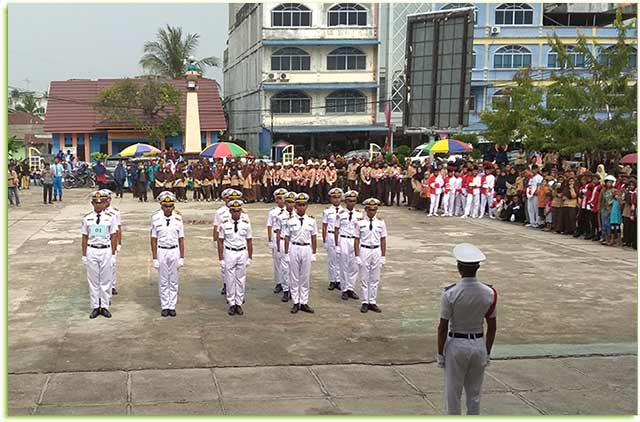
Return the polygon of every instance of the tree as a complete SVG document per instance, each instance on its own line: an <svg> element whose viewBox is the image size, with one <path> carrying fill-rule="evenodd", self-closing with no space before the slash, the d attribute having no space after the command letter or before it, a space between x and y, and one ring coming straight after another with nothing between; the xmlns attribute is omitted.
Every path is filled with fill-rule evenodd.
<svg viewBox="0 0 640 422"><path fill-rule="evenodd" d="M22 100L22 103L15 106L15 110L24 112L29 113L35 116L43 116L45 112L45 109L39 105L39 100L30 93L25 95Z"/></svg>
<svg viewBox="0 0 640 422"><path fill-rule="evenodd" d="M18 152L23 148L24 148L24 143L17 139L18 138L14 135L13 135L9 137L7 145L8 154L10 158L13 158L14 154Z"/></svg>
<svg viewBox="0 0 640 422"><path fill-rule="evenodd" d="M95 108L110 124L129 126L135 129L145 132L147 139L153 144L157 146L162 138L169 136L176 136L183 130L180 115L180 103L182 92L170 84L153 77L148 77L142 80L125 79L117 82L101 91L97 99Z"/></svg>
<svg viewBox="0 0 640 422"><path fill-rule="evenodd" d="M516 73L513 80L515 86L502 89L504 98L492 98L492 109L481 112L481 121L486 124L488 128L484 136L491 141L500 144L508 144L516 140L522 140L531 145L538 144L545 138L543 127L540 120L540 109L542 101L542 90L534 86L529 68L523 68Z"/></svg>
<svg viewBox="0 0 640 422"><path fill-rule="evenodd" d="M175 79L181 78L185 73L188 59L193 55L199 43L200 34L188 34L183 38L182 28L167 25L166 28L162 28L158 30L156 41L152 41L144 43L144 54L139 62L145 71L147 71L151 74L168 77ZM195 61L196 68L202 73L205 68L210 67L220 67L220 60L212 56Z"/></svg>
<svg viewBox="0 0 640 422"><path fill-rule="evenodd" d="M19 89L14 88L10 90L9 97L9 108L15 108L16 105L22 96L22 94Z"/></svg>

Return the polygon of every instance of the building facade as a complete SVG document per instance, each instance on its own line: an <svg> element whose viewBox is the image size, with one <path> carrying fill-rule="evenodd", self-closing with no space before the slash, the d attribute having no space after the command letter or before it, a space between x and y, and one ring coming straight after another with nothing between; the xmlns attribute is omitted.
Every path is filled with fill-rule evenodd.
<svg viewBox="0 0 640 422"><path fill-rule="evenodd" d="M288 141L303 151L341 151L367 147L370 139L384 138L387 129L381 124L376 124L379 75L378 70L378 5L369 3L258 3L258 4L229 4L229 33L224 58L224 96L231 138L245 141L248 149L257 154L269 155L273 144L279 141Z"/></svg>
<svg viewBox="0 0 640 422"><path fill-rule="evenodd" d="M45 115L44 130L51 134L52 153L56 154L59 150L72 150L81 161L89 161L91 153L98 152L109 155L116 154L128 146L140 142L148 142L145 133L132 127L117 125L107 121L92 107L100 91L116 82L116 79L100 79L96 80L74 79L65 81L54 81L50 83L48 107ZM200 127L201 147L205 147L213 142L217 142L218 138L226 129L226 123L216 81L209 79L198 79L198 110ZM171 148L185 152L184 133L174 137L167 137L161 140L160 149ZM183 92L181 108L183 129L187 112L187 89L185 80L164 79Z"/></svg>
<svg viewBox="0 0 640 422"><path fill-rule="evenodd" d="M469 7L475 7L474 52L471 88L469 126L463 130L480 132L487 128L480 121L480 111L491 109L492 99L506 95L505 88L513 85L512 80L519 67L530 67L532 76L538 85L544 86L557 68L557 58L548 42L548 37L555 33L568 47L577 43L579 34L583 34L590 40L592 51L598 56L597 48L607 48L616 42L617 31L612 25L615 15L615 4L607 3L589 4L525 3L434 3L428 6L435 10ZM396 125L396 135L402 136L402 112L404 105L403 76L406 28L406 19L397 19L410 4L395 3L380 5L380 33L388 35L381 37L380 74L391 78L391 83L386 86L381 79L379 94L379 104L390 99L392 106L392 120ZM637 29L627 32L629 43L637 45ZM576 53L572 58L577 68L584 66L584 57ZM625 19L635 16L635 6L627 7L623 10ZM385 122L384 109L380 106L377 122ZM637 53L633 53L630 62L631 69L636 67Z"/></svg>

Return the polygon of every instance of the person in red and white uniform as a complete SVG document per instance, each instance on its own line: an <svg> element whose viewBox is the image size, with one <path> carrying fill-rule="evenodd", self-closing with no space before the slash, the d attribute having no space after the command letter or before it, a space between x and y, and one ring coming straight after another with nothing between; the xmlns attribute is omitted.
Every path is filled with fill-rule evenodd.
<svg viewBox="0 0 640 422"><path fill-rule="evenodd" d="M444 170L439 173L434 172L430 178L428 183L430 188L430 208L428 216L439 216L438 212L440 201L441 196L443 189L444 184L444 180L442 172L447 170Z"/></svg>
<svg viewBox="0 0 640 422"><path fill-rule="evenodd" d="M485 174L482 178L481 193L481 200L480 205L479 218L483 217L488 206L490 207L493 202L494 194L495 181L495 177L493 173L493 168L490 164L485 167Z"/></svg>
<svg viewBox="0 0 640 422"><path fill-rule="evenodd" d="M443 216L451 216L452 214L450 204L450 196L455 195L455 191L452 195L452 189L451 182L452 176L449 176L449 169L443 169L442 173L444 174L443 179L443 189L442 200Z"/></svg>

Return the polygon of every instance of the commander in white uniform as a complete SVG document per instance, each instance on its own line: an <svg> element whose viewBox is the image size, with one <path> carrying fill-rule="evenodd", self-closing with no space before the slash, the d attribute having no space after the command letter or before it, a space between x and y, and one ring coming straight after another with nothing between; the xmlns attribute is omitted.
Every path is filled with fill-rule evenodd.
<svg viewBox="0 0 640 422"><path fill-rule="evenodd" d="M274 222L273 231L275 234L275 239L276 249L280 264L281 274L281 280L283 291L282 302L287 302L291 299L290 290L290 274L289 263L284 252L284 247L285 235L283 230L286 226L288 220L292 217L295 210L295 199L298 193L292 192L286 192L283 196L285 203L285 212L278 216L278 217Z"/></svg>
<svg viewBox="0 0 640 422"><path fill-rule="evenodd" d="M109 309L111 298L112 277L117 245L117 221L113 214L105 211L107 197L97 190L91 196L94 210L83 218L81 227L82 239L82 261L86 268L89 288L91 312L89 317L93 319L100 315L111 318Z"/></svg>
<svg viewBox="0 0 640 422"><path fill-rule="evenodd" d="M342 210L338 216L335 227L334 238L336 246L336 253L340 260L341 280L341 296L343 300L354 299L360 299L354 290L359 271L359 267L356 262L354 245L355 233L357 226L357 222L363 218L363 213L355 208L358 196L358 192L350 189L345 195L346 209Z"/></svg>
<svg viewBox="0 0 640 422"><path fill-rule="evenodd" d="M335 229L336 221L340 212L345 209L341 204L344 193L341 188L336 187L331 189L328 193L331 203L331 205L323 211L322 218L322 233L323 243L327 252L328 270L328 281L329 283L328 290L333 290L340 287L340 263L336 254Z"/></svg>
<svg viewBox="0 0 640 422"><path fill-rule="evenodd" d="M179 268L184 265L185 248L184 243L184 227L181 213L174 208L176 199L175 195L168 191L163 191L158 196L162 208L151 216L151 247L154 268L158 269L158 284L161 307L161 316L165 317L170 316L175 318L179 284Z"/></svg>
<svg viewBox="0 0 640 422"><path fill-rule="evenodd" d="M369 198L362 203L365 207L366 217L359 221L355 233L355 246L356 262L360 268L361 290L361 297L362 303L360 311L364 314L370 310L374 312L380 313L381 309L377 306L377 293L380 280L380 272L381 268L386 262L386 242L387 232L385 222L377 217L376 215L380 201L375 198Z"/></svg>
<svg viewBox="0 0 640 422"><path fill-rule="evenodd" d="M295 207L296 211L292 217L288 219L284 227L285 237L285 258L289 264L291 298L294 303L290 313L304 312L314 313L313 309L308 305L311 263L316 261L317 233L317 226L314 218L306 214L309 198L306 193L299 193L296 197Z"/></svg>
<svg viewBox="0 0 640 422"><path fill-rule="evenodd" d="M287 214L285 204L284 196L287 192L287 190L283 188L279 188L274 191L273 195L276 203L275 207L269 211L267 218L267 232L268 246L272 254L275 284L273 292L276 294L283 291L282 280L282 268L274 231L274 227L277 226L279 218Z"/></svg>
<svg viewBox="0 0 640 422"><path fill-rule="evenodd" d="M111 204L113 192L108 189L104 189L100 191L107 199L106 207L105 211L114 214L117 222L118 230L117 236L116 261L113 266L112 277L112 288L111 290L112 296L119 294L116 288L117 270L117 258L120 254L122 243L122 223L121 212Z"/></svg>
<svg viewBox="0 0 640 422"><path fill-rule="evenodd" d="M470 244L459 244L453 250L453 254L457 261L458 270L462 278L458 283L451 285L444 290L441 300L440 322L438 328L438 351L437 360L438 366L444 368L445 376L444 413L449 414L461 414L461 395L464 388L467 404L467 414L479 414L481 391L485 368L489 365L489 358L496 332L496 315L497 293L493 287L479 281L476 276L480 263L487 258L478 248ZM487 319L487 331L485 336L483 330L483 322Z"/></svg>
<svg viewBox="0 0 640 422"><path fill-rule="evenodd" d="M216 248L218 244L219 227L223 219L232 217L231 216L228 206L229 201L234 200L242 200L242 192L229 188L224 190L221 194L222 199L224 203L221 207L217 209L214 215L213 235L214 245ZM225 271L221 270L221 278L223 285L221 291L221 295L226 295L226 288Z"/></svg>
<svg viewBox="0 0 640 422"><path fill-rule="evenodd" d="M218 253L221 270L225 273L226 287L226 296L229 307L228 314L232 316L236 314L242 316L244 312L241 306L244 302L246 277L246 269L251 263L253 254L251 225L249 219L243 214L242 209L243 201L235 199L228 202L230 217L222 220L219 228L218 247Z"/></svg>

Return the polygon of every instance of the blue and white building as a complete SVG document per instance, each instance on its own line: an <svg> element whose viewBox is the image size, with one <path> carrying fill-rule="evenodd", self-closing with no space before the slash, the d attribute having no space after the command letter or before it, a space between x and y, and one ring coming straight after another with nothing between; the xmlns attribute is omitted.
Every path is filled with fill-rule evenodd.
<svg viewBox="0 0 640 422"><path fill-rule="evenodd" d="M378 72L378 5L370 3L266 3L229 4L229 29L227 45L224 56L224 99L232 139L246 142L246 147L254 153L269 154L274 143L283 140L295 144L298 150L330 151L365 147L368 139L387 135L384 125L377 124Z"/></svg>
<svg viewBox="0 0 640 422"><path fill-rule="evenodd" d="M607 48L616 42L617 31L613 26L616 4L607 3L587 4L563 3L435 3L427 5L433 10L467 7L475 7L474 58L472 73L469 126L464 130L481 131L486 128L480 121L480 111L491 109L492 99L506 95L505 87L513 86L512 79L519 67L530 67L533 77L540 86L547 84L553 71L557 69L557 59L548 42L548 37L554 33L568 46L575 45L579 34L583 34L590 40L593 51L598 56L597 48ZM397 58L404 53L404 41L397 34L406 34L406 21L402 17L409 3L380 4L381 34L388 34L381 38L380 73L381 81L378 100L392 99L392 121L396 124L398 137L402 135L403 83L403 62ZM624 7L624 18L635 17L635 5ZM637 47L637 29L627 33L629 43ZM576 53L573 59L577 68L584 64L584 57ZM633 54L630 61L630 68L636 68L637 54ZM384 109L380 107L377 122L384 122ZM391 83L384 83L390 77ZM389 29L382 28L385 24Z"/></svg>

